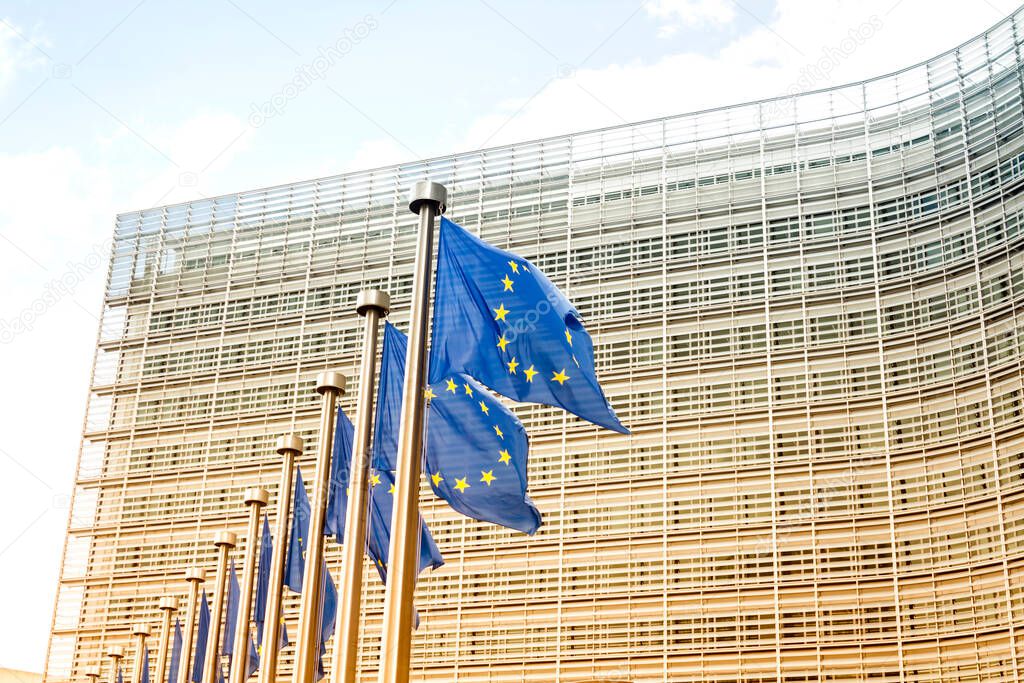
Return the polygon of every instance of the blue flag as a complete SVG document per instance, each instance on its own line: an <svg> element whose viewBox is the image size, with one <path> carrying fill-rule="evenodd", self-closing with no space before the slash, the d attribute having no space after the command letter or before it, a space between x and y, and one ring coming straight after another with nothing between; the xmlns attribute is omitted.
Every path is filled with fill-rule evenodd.
<svg viewBox="0 0 1024 683"><path fill-rule="evenodd" d="M297 470L293 500L292 523L285 571L284 584L295 593L301 593L303 580L305 545L305 540L308 534L309 521L311 509L301 474L301 470Z"/></svg>
<svg viewBox="0 0 1024 683"><path fill-rule="evenodd" d="M140 683L150 683L149 662L149 649L144 646L143 651L141 678Z"/></svg>
<svg viewBox="0 0 1024 683"><path fill-rule="evenodd" d="M380 573L387 565L390 540L394 484L392 474L386 470L370 470L368 486L370 491L367 536L367 553ZM337 481L346 483L334 487L332 492L336 497L335 509L341 510L341 516L336 521L336 538L338 543L344 543L345 519L347 504L347 489L351 462L354 427L345 414L339 409L336 426L334 455L331 468L337 472ZM421 519L420 559L419 570L441 566L444 562L439 550L428 529ZM390 424L385 424L383 434L390 438ZM382 435L379 419L377 435ZM383 407L378 400L378 412ZM382 581L386 574L381 574ZM343 444L339 450L338 443ZM399 404L401 395L399 388Z"/></svg>
<svg viewBox="0 0 1024 683"><path fill-rule="evenodd" d="M231 559L229 565L228 588L225 610L225 619L222 637L221 654L227 656L232 656L234 652L233 647L238 618L240 595L240 589L233 559Z"/></svg>
<svg viewBox="0 0 1024 683"><path fill-rule="evenodd" d="M183 645L183 635L180 621L176 616L173 638L173 642L170 657L169 670L163 680L169 683L176 683L178 672L180 665L181 652Z"/></svg>
<svg viewBox="0 0 1024 683"><path fill-rule="evenodd" d="M297 469L293 506L293 517L290 541L287 556L285 583L293 592L301 593L302 589L305 560L305 541L308 537L311 506L302 481L301 471ZM318 661L318 680L323 677L322 657L325 651L324 643L334 631L337 608L337 593L335 585L324 562L322 569L325 582L321 607L321 652Z"/></svg>
<svg viewBox="0 0 1024 683"><path fill-rule="evenodd" d="M476 381L465 375L453 373L427 388L429 403L426 428L425 463L433 491L455 510L474 519L498 524L532 534L541 526L541 515L527 494L528 437L522 424L512 412ZM393 462L397 450L398 414L402 399L400 381L381 384L379 406L390 404L387 408L378 408L378 414L385 413L391 422L382 426L386 434L379 439L381 449L395 449L380 454L382 462ZM399 380L403 378L407 343L406 336L390 323L386 323L382 354L382 374Z"/></svg>
<svg viewBox="0 0 1024 683"><path fill-rule="evenodd" d="M119 664L118 666L117 677L117 683L123 683L123 677L122 668Z"/></svg>
<svg viewBox="0 0 1024 683"><path fill-rule="evenodd" d="M344 535L347 511L347 490L350 484L350 466L354 437L354 426L339 406L337 413L336 425L332 453L328 503L325 521L324 536L333 536L341 543Z"/></svg>
<svg viewBox="0 0 1024 683"><path fill-rule="evenodd" d="M255 592L254 619L256 630L257 653L262 653L263 633L266 612L273 552L273 541L268 520L265 514L261 542ZM289 644L289 638L283 619L280 625L279 650L283 648Z"/></svg>
<svg viewBox="0 0 1024 683"><path fill-rule="evenodd" d="M430 383L440 382L453 373L466 373L500 394L518 401L539 403L559 407L593 423L623 434L629 433L616 416L597 381L592 341L584 328L579 313L553 283L533 264L514 254L493 247L442 216L439 241L431 354Z"/></svg>
<svg viewBox="0 0 1024 683"><path fill-rule="evenodd" d="M191 679L193 683L202 683L204 670L204 666L211 618L205 589L203 588L200 601L197 620L198 626L197 625L196 645L194 654Z"/></svg>
<svg viewBox="0 0 1024 683"><path fill-rule="evenodd" d="M249 643L249 649L248 664L246 678L252 675L260 667L260 657L256 646L252 638L250 636Z"/></svg>

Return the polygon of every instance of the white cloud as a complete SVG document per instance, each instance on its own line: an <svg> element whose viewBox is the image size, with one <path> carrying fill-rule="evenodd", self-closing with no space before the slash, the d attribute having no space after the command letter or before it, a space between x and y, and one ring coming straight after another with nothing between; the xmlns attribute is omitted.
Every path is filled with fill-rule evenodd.
<svg viewBox="0 0 1024 683"><path fill-rule="evenodd" d="M714 55L683 51L652 62L638 60L597 69L580 69L569 77L550 82L541 91L506 100L471 124L456 148L471 149L671 115L839 85L880 75L920 62L980 33L1001 18L995 9L963 5L935 13L925 0L857 0L779 0L773 19L733 39ZM693 3L658 3L657 10L667 13L693 9L693 17L717 18L710 3L699 16Z"/></svg>
<svg viewBox="0 0 1024 683"><path fill-rule="evenodd" d="M15 78L19 72L35 67L44 62L45 58L27 41L44 42L39 38L26 36L25 31L8 19L0 18L0 91L4 90Z"/></svg>
<svg viewBox="0 0 1024 683"><path fill-rule="evenodd" d="M677 33L680 28L708 25L723 25L732 22L735 17L735 4L727 0L655 0L644 5L647 14L662 22L658 31L659 37L669 37Z"/></svg>

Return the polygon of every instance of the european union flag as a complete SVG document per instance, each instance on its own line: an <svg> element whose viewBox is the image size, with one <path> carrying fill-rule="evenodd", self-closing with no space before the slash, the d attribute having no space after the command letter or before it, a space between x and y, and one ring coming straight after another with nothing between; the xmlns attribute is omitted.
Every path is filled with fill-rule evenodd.
<svg viewBox="0 0 1024 683"><path fill-rule="evenodd" d="M258 647L256 652L262 653L263 633L269 591L270 575L273 552L273 541L267 517L265 514L261 541L255 593L254 618ZM286 627L283 621L280 625L279 650L289 644L289 639Z"/></svg>
<svg viewBox="0 0 1024 683"><path fill-rule="evenodd" d="M514 254L493 247L442 216L440 230L431 352L430 383L440 382L453 373L466 373L500 394L518 401L539 403L559 407L596 424L621 433L629 433L616 416L596 378L592 340L584 328L579 313L551 281L532 263Z"/></svg>
<svg viewBox="0 0 1024 683"><path fill-rule="evenodd" d="M305 540L307 536L311 511L310 503L302 479L301 470L297 470L293 499L292 522L286 564L284 584L295 593L301 593L303 580L305 545Z"/></svg>
<svg viewBox="0 0 1024 683"><path fill-rule="evenodd" d="M240 598L240 588L233 558L229 563L228 588L225 609L225 626L222 636L221 655L233 656L234 637L238 618L238 605Z"/></svg>
<svg viewBox="0 0 1024 683"><path fill-rule="evenodd" d="M180 662L181 652L183 645L183 635L180 621L176 616L173 638L172 647L170 655L169 670L162 680L171 683L176 683Z"/></svg>
<svg viewBox="0 0 1024 683"><path fill-rule="evenodd" d="M300 470L296 471L296 483L293 500L293 516L290 541L287 556L285 583L293 592L300 593L302 589L305 558L305 541L308 537L311 508L304 486ZM321 652L318 661L318 680L323 677L322 658L325 651L324 643L333 633L335 626L338 596L335 585L324 561L322 569L325 582L321 607Z"/></svg>
<svg viewBox="0 0 1024 683"><path fill-rule="evenodd" d="M367 552L384 581L390 542L394 481L390 472L386 469L369 471L369 509L367 535ZM346 415L339 409L337 418L332 463L332 493L335 511L340 511L334 522L335 534L338 543L344 543L345 519L347 504L347 488L350 476L354 426ZM444 562L439 550L428 529L421 519L420 559L419 570L441 566ZM377 435L381 436L379 416L382 404L378 401ZM385 430L387 438L391 436L389 425ZM401 388L397 393L401 402ZM394 417L396 421L399 417L396 412Z"/></svg>
<svg viewBox="0 0 1024 683"><path fill-rule="evenodd" d="M452 373L429 387L426 392L429 404L426 426L425 463L434 492L458 512L475 519L498 524L532 534L541 526L541 515L527 494L527 473L528 439L524 427L511 411L475 380L465 375ZM387 322L384 336L381 373L397 380L381 387L378 405L401 403L401 388L407 345L407 337L391 324ZM397 449L398 411L392 406L388 412L391 424L378 425L378 447L393 450L380 453L382 461L393 462ZM397 395L390 394L398 386Z"/></svg>
<svg viewBox="0 0 1024 683"><path fill-rule="evenodd" d="M324 536L333 536L341 543L344 535L347 511L347 489L350 484L350 464L354 438L354 426L340 406L337 411L336 426L332 454L328 501L325 519Z"/></svg>
<svg viewBox="0 0 1024 683"><path fill-rule="evenodd" d="M191 679L193 683L202 683L203 678L205 658L211 618L205 589L203 589L201 595L197 620L198 625L197 627L196 644L193 661Z"/></svg>
<svg viewBox="0 0 1024 683"><path fill-rule="evenodd" d="M149 649L144 646L143 651L142 667L141 676L141 683L150 683L149 664Z"/></svg>
<svg viewBox="0 0 1024 683"><path fill-rule="evenodd" d="M123 675L122 668L119 664L117 674L117 683L123 683Z"/></svg>

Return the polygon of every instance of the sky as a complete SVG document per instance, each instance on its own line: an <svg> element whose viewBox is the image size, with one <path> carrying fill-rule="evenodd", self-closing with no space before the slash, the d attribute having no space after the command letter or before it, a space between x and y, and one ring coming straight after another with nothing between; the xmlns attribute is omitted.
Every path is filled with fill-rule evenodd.
<svg viewBox="0 0 1024 683"><path fill-rule="evenodd" d="M5 588L0 610L0 667L43 671L88 388L114 218L116 213L405 161L836 85L883 74L924 60L980 33L1017 7L1006 0L935 1L921 0L562 0L369 1L280 3L269 0L110 0L90 3L7 0L0 5L0 360L0 582Z"/></svg>

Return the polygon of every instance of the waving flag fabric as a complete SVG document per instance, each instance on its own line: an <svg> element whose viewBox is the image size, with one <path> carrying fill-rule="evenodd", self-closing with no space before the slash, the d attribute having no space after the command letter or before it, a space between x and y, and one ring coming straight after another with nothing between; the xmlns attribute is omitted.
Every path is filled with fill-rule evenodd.
<svg viewBox="0 0 1024 683"><path fill-rule="evenodd" d="M207 642L209 637L210 619L211 619L207 597L204 589L201 594L197 620L198 624L197 629L196 644L193 661L191 680L195 683L202 683L207 646Z"/></svg>
<svg viewBox="0 0 1024 683"><path fill-rule="evenodd" d="M579 313L557 287L532 263L514 254L493 247L442 216L440 230L431 352L430 381L432 385L455 373L466 373L496 392L517 401L532 402L559 407L593 423L621 433L628 433L605 397L596 376L592 340L584 328Z"/></svg>
<svg viewBox="0 0 1024 683"><path fill-rule="evenodd" d="M176 683L180 663L181 651L183 647L183 635L180 621L176 616L169 665L169 671L164 673L166 674L162 680L168 683Z"/></svg>
<svg viewBox="0 0 1024 683"><path fill-rule="evenodd" d="M256 581L256 593L254 603L254 620L256 631L257 653L262 654L263 633L269 588L271 567L273 552L273 543L268 520L265 514L264 520ZM289 637L282 617L278 648L283 648L289 644Z"/></svg>

